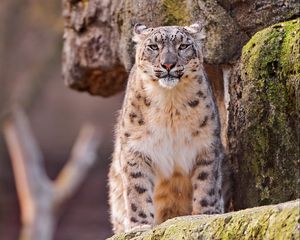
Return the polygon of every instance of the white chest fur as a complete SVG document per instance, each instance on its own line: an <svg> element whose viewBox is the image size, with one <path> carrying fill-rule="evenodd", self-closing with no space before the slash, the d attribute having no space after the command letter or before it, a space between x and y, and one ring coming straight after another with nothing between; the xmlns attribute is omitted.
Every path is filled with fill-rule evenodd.
<svg viewBox="0 0 300 240"><path fill-rule="evenodd" d="M156 168L163 177L167 178L171 177L175 169L179 168L187 174L189 174L193 168L196 157L204 148L211 144L210 139L204 131L200 133L202 137L195 138L192 135L191 123L187 122L178 125L174 128L169 127L157 124L150 126L148 130L150 134L142 139L137 140L133 140L129 142L130 147L135 150L145 154L151 158Z"/></svg>

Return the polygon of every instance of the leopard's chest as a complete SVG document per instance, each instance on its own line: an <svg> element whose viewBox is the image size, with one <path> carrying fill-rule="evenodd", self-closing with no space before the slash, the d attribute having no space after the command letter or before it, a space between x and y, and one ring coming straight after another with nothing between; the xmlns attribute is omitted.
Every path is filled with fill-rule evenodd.
<svg viewBox="0 0 300 240"><path fill-rule="evenodd" d="M156 169L163 177L167 178L171 177L175 169L183 171L186 174L190 174L194 166L197 155L205 148L211 144L211 137L208 136L206 128L198 132L198 136L195 136L195 132L199 123L199 117L195 117L191 116L191 118L179 119L171 123L169 119L162 119L164 120L152 119L147 126L147 133L143 138L129 141L129 143L131 148L143 153L150 157Z"/></svg>

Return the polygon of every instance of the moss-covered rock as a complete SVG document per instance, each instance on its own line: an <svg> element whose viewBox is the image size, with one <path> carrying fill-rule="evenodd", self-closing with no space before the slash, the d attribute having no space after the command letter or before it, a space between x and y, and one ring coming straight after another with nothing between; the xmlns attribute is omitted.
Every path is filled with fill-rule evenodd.
<svg viewBox="0 0 300 240"><path fill-rule="evenodd" d="M164 17L163 22L164 20L164 25L187 25L191 24L191 17L189 12L186 6L187 6L186 0L182 1L183 0L162 0L162 6L160 10L161 13Z"/></svg>
<svg viewBox="0 0 300 240"><path fill-rule="evenodd" d="M63 14L65 21L63 57L63 76L67 85L80 91L85 91L102 96L110 96L124 89L128 73L134 62L134 45L132 41L132 31L134 24L141 23L151 27L166 25L187 25L197 21L202 24L206 34L206 39L203 43L204 48L203 56L207 64L233 64L240 56L241 48L255 32L264 27L288 19L292 19L299 15L299 9L298 0L279 1L269 0L161 0L140 1L136 0L124 0L120 1L112 0L64 0L63 5Z"/></svg>
<svg viewBox="0 0 300 240"><path fill-rule="evenodd" d="M109 239L111 240L180 240L197 240L226 239L230 240L249 239L266 239L270 240L274 239L278 240L295 239L300 239L299 210L299 200L295 201L289 202L283 204L260 207L221 215L209 215L180 217L169 220L151 230L143 232L133 232L120 234Z"/></svg>
<svg viewBox="0 0 300 240"><path fill-rule="evenodd" d="M271 26L255 34L243 49L241 71L241 76L243 88L241 100L243 111L243 124L237 136L241 149L241 157L239 161L239 172L237 182L238 188L243 199L242 207L250 207L267 204L277 203L299 198L299 169L300 165L299 148L300 121L299 115L300 58L300 18Z"/></svg>

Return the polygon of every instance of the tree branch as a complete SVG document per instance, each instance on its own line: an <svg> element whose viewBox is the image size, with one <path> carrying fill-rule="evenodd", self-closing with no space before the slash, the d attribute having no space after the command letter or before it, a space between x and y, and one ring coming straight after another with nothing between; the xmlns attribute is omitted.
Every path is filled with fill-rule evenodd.
<svg viewBox="0 0 300 240"><path fill-rule="evenodd" d="M67 200L76 190L82 182L88 171L95 161L97 156L96 154L99 141L98 137L96 135L94 127L90 125L85 125L82 129L76 142L72 150L71 157L61 171L54 183L56 196L56 205L60 206L59 205Z"/></svg>
<svg viewBox="0 0 300 240"><path fill-rule="evenodd" d="M90 125L86 125L81 131L72 152L70 160L68 161L56 180L52 183L48 178L42 163L43 158L32 133L27 119L24 113L21 109L15 109L10 116L4 123L4 134L12 161L21 210L23 228L21 232L20 239L25 240L52 240L56 223L57 212L66 201L71 197L81 184L96 159L96 151L99 144L99 139L96 135L95 128Z"/></svg>
<svg viewBox="0 0 300 240"><path fill-rule="evenodd" d="M33 205L39 202L40 192L49 186L49 181L42 165L42 155L30 130L28 121L23 111L17 108L10 117L10 119L4 123L4 132L9 152L12 158L12 163L16 181L16 185L19 197L23 201L20 201L23 221L30 222L34 217L34 207Z"/></svg>

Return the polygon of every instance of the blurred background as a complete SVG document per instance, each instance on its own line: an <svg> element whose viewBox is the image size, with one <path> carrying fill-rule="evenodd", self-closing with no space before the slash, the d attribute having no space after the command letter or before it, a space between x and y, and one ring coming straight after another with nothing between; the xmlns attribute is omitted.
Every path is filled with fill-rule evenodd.
<svg viewBox="0 0 300 240"><path fill-rule="evenodd" d="M45 165L48 176L53 180L69 157L71 148L82 125L87 122L91 122L97 126L102 139L96 164L92 168L80 189L63 210L54 239L59 240L76 240L103 239L111 235L107 201L107 173L113 145L113 130L116 119L117 111L120 108L123 96L122 94L106 99L71 90L64 86L61 75L61 51L63 40L63 20L61 16L61 0L44 1L34 0L0 0L0 111L1 121L4 114L14 103L20 103L24 108L29 118L33 132L44 155ZM17 240L20 229L20 213L11 163L1 131L0 136L0 240Z"/></svg>

